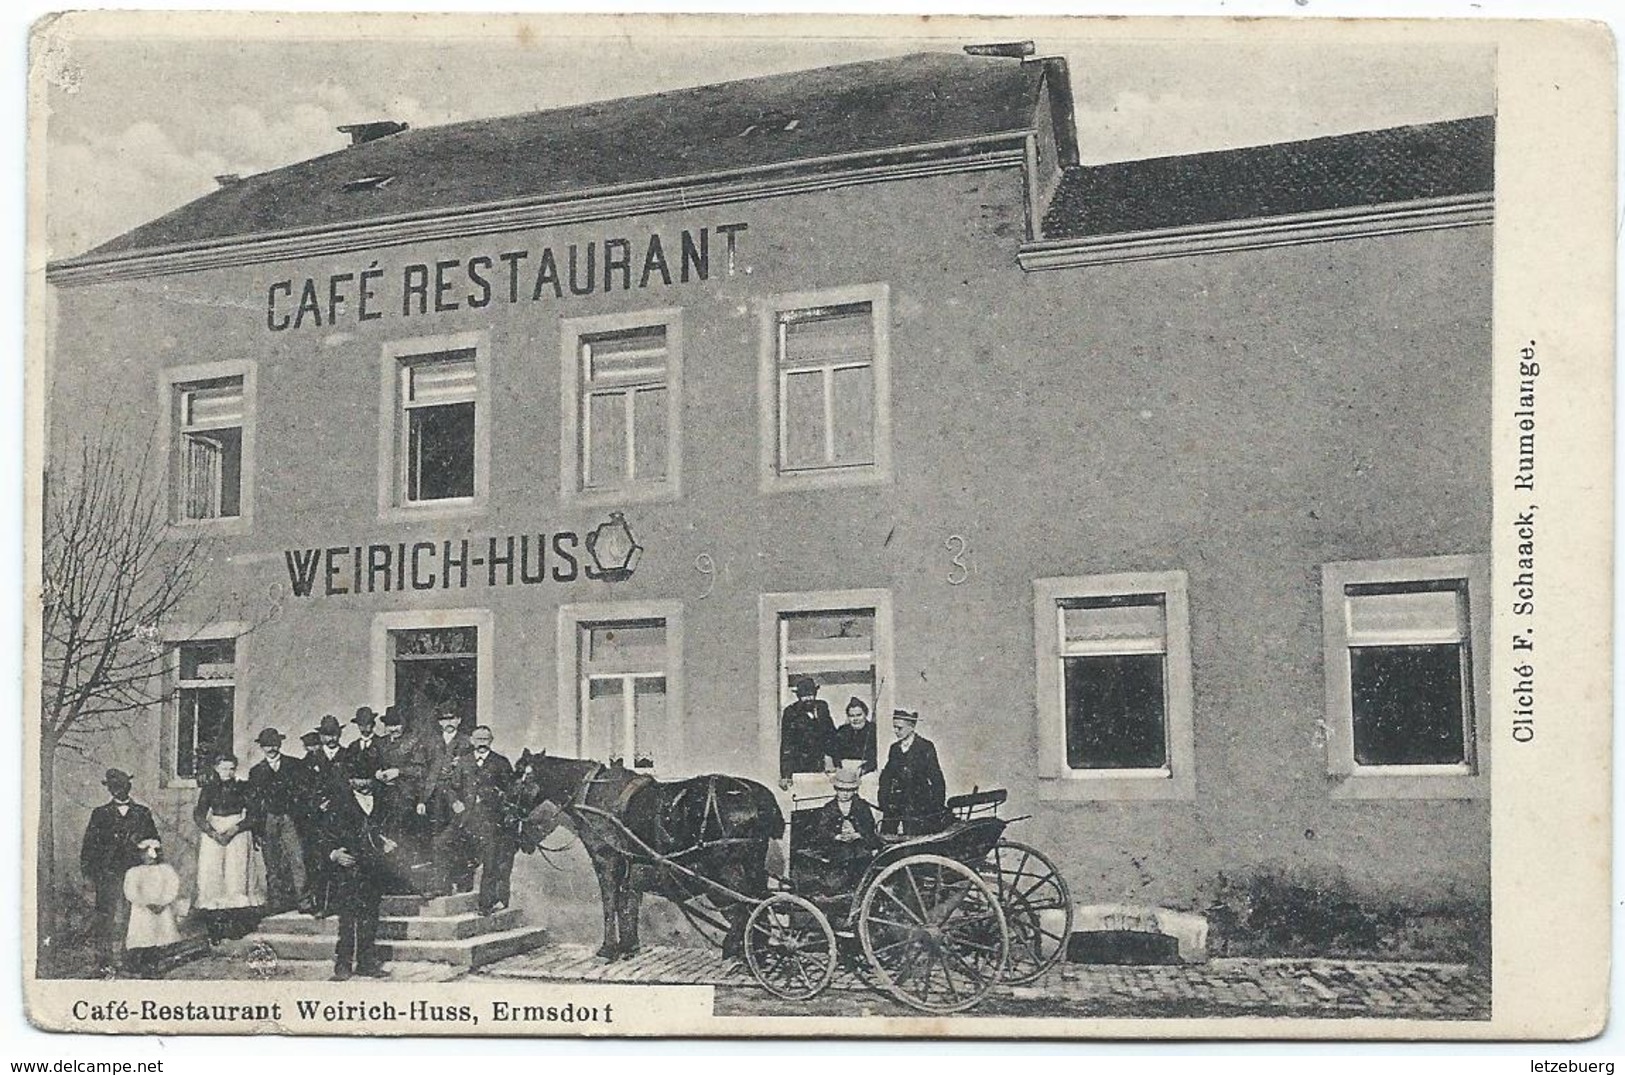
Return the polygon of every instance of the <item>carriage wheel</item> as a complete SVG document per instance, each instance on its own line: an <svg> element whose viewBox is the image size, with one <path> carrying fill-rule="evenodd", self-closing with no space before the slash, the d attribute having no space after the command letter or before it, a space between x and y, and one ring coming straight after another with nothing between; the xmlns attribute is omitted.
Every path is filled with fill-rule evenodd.
<svg viewBox="0 0 1625 1075"><path fill-rule="evenodd" d="M836 939L828 919L816 906L801 897L782 892L774 894L755 906L747 920L743 945L747 966L758 983L774 995L791 1000L807 1000L822 992L833 978L837 963Z"/></svg>
<svg viewBox="0 0 1625 1075"><path fill-rule="evenodd" d="M914 855L885 867L862 894L858 918L858 933L869 964L886 990L905 1004L929 1012L959 1012L979 1002L999 981L1010 950L1009 932L995 890L972 869L955 860L935 855Z"/></svg>
<svg viewBox="0 0 1625 1075"><path fill-rule="evenodd" d="M992 850L979 871L995 887L1009 927L1011 939L1010 959L1003 980L1016 985L1031 982L1043 975L1064 956L1073 920L1073 907L1066 884L1053 862L1039 850L1018 842L1002 840Z"/></svg>

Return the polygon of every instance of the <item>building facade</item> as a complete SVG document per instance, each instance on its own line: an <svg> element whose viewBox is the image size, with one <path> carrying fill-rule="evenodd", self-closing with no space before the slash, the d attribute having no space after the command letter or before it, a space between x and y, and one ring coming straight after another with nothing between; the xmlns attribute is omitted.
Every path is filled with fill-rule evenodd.
<svg viewBox="0 0 1625 1075"><path fill-rule="evenodd" d="M1208 911L1259 878L1281 878L1378 908L1487 908L1489 885L1487 698L1492 120L1478 119L1119 165L1079 166L1066 67L1054 60L922 55L421 131L362 124L340 152L239 181L90 253L55 264L49 434L56 452L113 425L155 438L172 534L207 536L211 568L184 616L163 625L163 697L81 768L63 766L59 849L66 860L101 768L119 764L173 831L187 831L201 754L231 746L246 756L260 727L295 734L362 704L400 706L416 724L441 701L495 730L496 746L620 760L663 777L719 771L775 782L789 678L810 674L837 714L849 698L921 710L952 790L1007 786L1023 839L1054 855L1080 903L1133 902ZM595 922L596 889L522 859L515 900L560 925Z"/></svg>

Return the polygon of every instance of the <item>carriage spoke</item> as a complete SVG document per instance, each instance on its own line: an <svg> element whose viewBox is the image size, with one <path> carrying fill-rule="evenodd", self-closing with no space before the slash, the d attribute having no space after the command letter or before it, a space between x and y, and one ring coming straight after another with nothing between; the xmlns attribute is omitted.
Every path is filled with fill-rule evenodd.
<svg viewBox="0 0 1625 1075"><path fill-rule="evenodd" d="M902 922L891 919L885 918L879 915L871 913L869 916L869 921L877 923L897 929L908 930L914 929L917 923Z"/></svg>
<svg viewBox="0 0 1625 1075"><path fill-rule="evenodd" d="M980 989L984 987L987 981L987 977L979 973L965 962L957 952L950 948L944 950L944 954L953 961L959 964L963 972L974 988ZM945 976L947 971L945 963Z"/></svg>
<svg viewBox="0 0 1625 1075"><path fill-rule="evenodd" d="M924 920L920 914L911 908L898 896L885 886L878 886L877 891L890 899L907 914L913 924L924 924Z"/></svg>
<svg viewBox="0 0 1625 1075"><path fill-rule="evenodd" d="M920 911L920 921L928 921L930 916L916 878L913 869L903 869L903 873L907 878L915 896L916 906Z"/></svg>

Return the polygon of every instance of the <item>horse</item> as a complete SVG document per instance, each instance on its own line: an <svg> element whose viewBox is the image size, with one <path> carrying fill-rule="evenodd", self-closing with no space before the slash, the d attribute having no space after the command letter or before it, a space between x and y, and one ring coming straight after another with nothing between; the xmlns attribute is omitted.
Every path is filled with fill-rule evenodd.
<svg viewBox="0 0 1625 1075"><path fill-rule="evenodd" d="M729 896L718 885L755 902L768 895L766 857L768 842L783 836L786 824L775 796L764 784L719 773L666 783L616 764L546 755L525 750L516 762L512 803L519 847L530 854L561 824L574 833L587 851L599 884L604 920L604 941L597 954L611 961L629 957L639 949L639 913L643 892L652 892L682 906L698 897L704 896L728 923L723 954L738 956L751 904ZM689 874L671 867L678 862Z"/></svg>

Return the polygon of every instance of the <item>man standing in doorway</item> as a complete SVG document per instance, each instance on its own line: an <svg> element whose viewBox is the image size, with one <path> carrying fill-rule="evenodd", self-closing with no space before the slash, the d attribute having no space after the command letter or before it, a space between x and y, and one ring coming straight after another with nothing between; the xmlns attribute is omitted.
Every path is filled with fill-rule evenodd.
<svg viewBox="0 0 1625 1075"><path fill-rule="evenodd" d="M328 910L339 915L333 980L345 980L354 975L380 978L387 977L375 945L382 897L389 875L389 858L397 846L388 834L393 825L386 797L376 795L374 774L358 764L346 769L347 789L334 798L321 820L319 844L328 878Z"/></svg>
<svg viewBox="0 0 1625 1075"><path fill-rule="evenodd" d="M797 699L784 709L781 718L780 790L790 790L795 775L801 773L827 773L833 771L834 729L827 703L817 698L818 684L809 676L798 676L791 683Z"/></svg>
<svg viewBox="0 0 1625 1075"><path fill-rule="evenodd" d="M92 809L81 847L80 862L82 872L93 887L95 914L92 938L99 972L110 975L116 972L121 961L129 908L122 891L126 870L143 862L142 841L159 838L150 809L133 801L131 775L112 767L106 771L103 783L110 795L110 801Z"/></svg>
<svg viewBox="0 0 1625 1075"><path fill-rule="evenodd" d="M469 738L459 730L461 721L454 705L443 704L437 716L440 733L427 743L427 776L422 798L416 808L419 816L426 817L430 828L433 874L430 895L442 895L452 891L467 891L472 888L473 870L468 847L469 839L461 819L467 807L459 796L461 766L472 749Z"/></svg>

